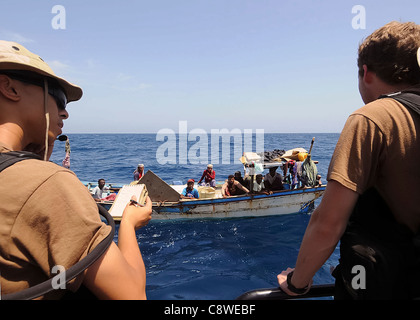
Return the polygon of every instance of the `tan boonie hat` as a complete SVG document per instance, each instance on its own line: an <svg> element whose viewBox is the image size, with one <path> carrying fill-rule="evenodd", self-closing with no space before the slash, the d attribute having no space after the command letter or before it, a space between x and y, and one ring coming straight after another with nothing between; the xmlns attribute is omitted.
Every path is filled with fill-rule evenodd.
<svg viewBox="0 0 420 320"><path fill-rule="evenodd" d="M79 100L82 96L83 92L81 88L55 75L53 71L43 59L37 55L31 52L21 45L15 42L0 40L0 70L22 70L31 71L57 80L59 84L65 92L68 102Z"/></svg>

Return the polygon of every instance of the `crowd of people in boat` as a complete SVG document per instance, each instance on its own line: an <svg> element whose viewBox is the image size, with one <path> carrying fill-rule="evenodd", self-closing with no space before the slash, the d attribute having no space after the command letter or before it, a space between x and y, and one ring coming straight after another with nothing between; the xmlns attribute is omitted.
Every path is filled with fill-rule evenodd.
<svg viewBox="0 0 420 320"><path fill-rule="evenodd" d="M240 171L236 171L233 175L228 176L221 188L221 195L225 198L232 196L242 195L251 193L256 194L264 194L268 195L274 192L286 189L296 189L306 187L305 182L300 177L301 166L299 161L289 160L282 165L283 175L277 171L278 166L273 166L269 168L269 172L263 176L262 174L256 174L253 177L247 172L243 178ZM111 185L105 186L105 179L99 179L98 184L91 192L94 199L98 202L106 200L111 201L115 199L115 192L119 191ZM216 188L216 173L212 164L208 164L197 184L199 186L204 186ZM181 199L200 199L200 194L197 188L195 188L195 179L189 179L186 186L182 191L180 195ZM139 164L133 173L133 180L138 182L144 175L144 164ZM317 175L317 186L321 186L322 184L320 175Z"/></svg>
<svg viewBox="0 0 420 320"><path fill-rule="evenodd" d="M233 175L229 175L227 179L222 186L221 190L221 194L224 198L232 196L247 194L251 192L254 194L264 194L269 195L276 191L280 191L285 189L285 183L291 189L302 188L306 186L304 181L300 180L294 162L289 161L283 166L284 174L284 179L281 174L277 172L278 166L273 166L269 168L269 172L265 175L260 174L256 174L253 179L247 172L243 178L240 171L236 171ZM212 164L209 164L198 182L198 186L216 187L216 174ZM194 179L189 179L186 186L181 193L181 198L188 199L196 199L200 198L198 190L194 187L195 181ZM317 186L322 186L321 176L317 175Z"/></svg>

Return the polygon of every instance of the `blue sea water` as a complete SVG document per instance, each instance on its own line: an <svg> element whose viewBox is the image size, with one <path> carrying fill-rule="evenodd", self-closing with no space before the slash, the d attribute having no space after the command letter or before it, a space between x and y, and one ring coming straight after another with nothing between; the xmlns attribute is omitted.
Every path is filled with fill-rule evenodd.
<svg viewBox="0 0 420 320"><path fill-rule="evenodd" d="M251 218L152 221L145 227L137 231L137 237L147 270L147 295L149 299L192 299L234 299L246 291L277 286L277 274L288 267L294 266L304 232L310 218L310 214L297 214L267 217ZM234 157L234 145L239 143L231 139L230 161L226 161L226 149L219 148L219 161L212 161L211 136L208 137L208 151L198 139L188 140L180 135L172 145L169 140L157 141L157 134L69 134L71 149L71 168L77 175L81 181L96 181L103 177L107 183L128 183L132 181L132 174L138 163L144 163L145 171L151 170L167 182L180 181L184 183L190 178L199 179L207 163L213 162L217 181L224 181L228 175L243 168ZM269 134L265 133L264 138L264 150L282 149L286 150L299 147L309 150L312 137L316 137L312 152L312 159L319 161L318 170L325 181L329 163L339 136L335 133L331 134ZM330 274L330 268L338 263L339 252L337 248L330 258L314 277L314 284L334 283L334 279ZM65 155L63 142L57 141L51 160L60 164ZM175 163L166 163L162 156L161 148L166 149L166 159L175 160L169 156L176 153ZM253 147L256 148L258 143L254 134ZM187 155L179 153L185 152L183 142L187 147ZM198 146L204 147L197 152ZM201 159L201 163L197 163L197 159Z"/></svg>

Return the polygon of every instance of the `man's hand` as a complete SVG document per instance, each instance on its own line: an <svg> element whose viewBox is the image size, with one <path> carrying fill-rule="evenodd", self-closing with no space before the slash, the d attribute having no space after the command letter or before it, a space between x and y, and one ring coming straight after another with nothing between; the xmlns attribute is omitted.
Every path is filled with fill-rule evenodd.
<svg viewBox="0 0 420 320"><path fill-rule="evenodd" d="M136 230L142 227L146 226L151 219L152 209L152 203L149 197L147 196L145 206L143 207L136 206L130 202L126 206L123 213L123 219L130 223ZM136 197L134 196L130 199L137 201Z"/></svg>
<svg viewBox="0 0 420 320"><path fill-rule="evenodd" d="M277 277L279 285L282 291L291 296L299 296L299 295L307 293L309 291L312 284L312 279L308 286L306 291L300 294L296 293L291 291L288 286L287 279L288 274L295 270L293 269L295 268L287 268L287 269L281 272Z"/></svg>

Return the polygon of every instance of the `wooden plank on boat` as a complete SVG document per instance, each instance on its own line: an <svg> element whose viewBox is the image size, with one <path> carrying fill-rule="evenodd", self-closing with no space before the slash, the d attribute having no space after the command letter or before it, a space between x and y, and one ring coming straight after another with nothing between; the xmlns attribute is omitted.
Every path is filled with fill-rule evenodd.
<svg viewBox="0 0 420 320"><path fill-rule="evenodd" d="M152 171L148 170L145 174L139 181L138 183L146 185L149 196L152 202L158 202L162 201L177 202L180 198L180 194L159 177Z"/></svg>

